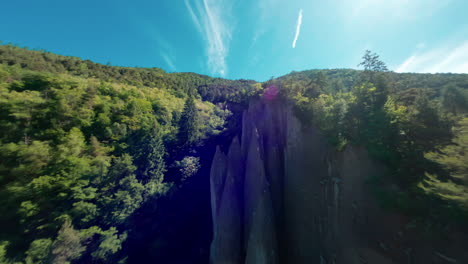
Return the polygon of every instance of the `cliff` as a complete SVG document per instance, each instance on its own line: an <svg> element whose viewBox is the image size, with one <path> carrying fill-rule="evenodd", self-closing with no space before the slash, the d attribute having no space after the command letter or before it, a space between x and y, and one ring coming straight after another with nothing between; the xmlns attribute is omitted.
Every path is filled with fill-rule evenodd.
<svg viewBox="0 0 468 264"><path fill-rule="evenodd" d="M442 257L437 257L435 249L442 245L429 245L417 240L404 229L408 221L403 216L386 212L379 208L366 183L369 178L386 172L384 166L370 158L364 148L349 145L344 151L339 152L329 145L318 129L301 125L289 106L277 99L265 97L251 103L248 109L243 113L241 138L234 138L226 154L218 148L214 157L210 177L213 223L213 240L211 246L211 263L400 263L445 263Z"/></svg>

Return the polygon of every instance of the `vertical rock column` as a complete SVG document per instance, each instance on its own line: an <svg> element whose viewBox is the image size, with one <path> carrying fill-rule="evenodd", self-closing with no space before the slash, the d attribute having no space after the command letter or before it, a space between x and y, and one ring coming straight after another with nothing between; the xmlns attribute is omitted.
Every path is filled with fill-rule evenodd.
<svg viewBox="0 0 468 264"><path fill-rule="evenodd" d="M259 143L260 139L257 129L254 128L248 149L247 155L245 181L244 188L245 192L244 196L245 210L244 212L245 218L246 264L265 264L270 263L274 264L278 263L278 256L276 230L270 186L266 178L263 160L260 155L260 147Z"/></svg>
<svg viewBox="0 0 468 264"><path fill-rule="evenodd" d="M218 149L213 161L211 173L211 188L214 235L211 247L211 263L278 263L278 252L276 219L279 213L278 208L275 215L274 204L281 204L281 193L281 182L282 172L281 147L278 143L279 134L276 130L282 124L272 124L278 119L270 108L262 102L251 103L248 110L243 113L242 136L242 146L236 137L229 148L227 157ZM274 181L275 192L273 195L270 180ZM273 203L274 198L277 202Z"/></svg>
<svg viewBox="0 0 468 264"><path fill-rule="evenodd" d="M234 264L241 263L242 251L241 247L242 221L242 208L241 187L242 167L240 145L236 137L231 144L226 160L218 147L214 160L220 163L213 163L211 173L211 180L213 225L214 228L210 259L211 263L219 263ZM225 179L223 185L223 176ZM225 172L222 168L226 168Z"/></svg>
<svg viewBox="0 0 468 264"><path fill-rule="evenodd" d="M326 140L313 128L304 128L293 114L292 112L288 112L287 125L287 140L284 152L284 164L285 168L284 181L284 231L285 246L282 261L284 263L321 263L324 253L322 239L321 224L326 216L326 198L322 195L324 187L320 183L327 170L326 161L325 163L327 153Z"/></svg>

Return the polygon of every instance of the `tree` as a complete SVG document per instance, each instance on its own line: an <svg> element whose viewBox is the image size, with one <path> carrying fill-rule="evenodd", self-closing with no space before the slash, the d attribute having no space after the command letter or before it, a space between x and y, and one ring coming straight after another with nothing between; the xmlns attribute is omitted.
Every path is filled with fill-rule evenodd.
<svg viewBox="0 0 468 264"><path fill-rule="evenodd" d="M7 250L6 249L9 243L6 241L0 241L0 263L9 263L9 262L6 257Z"/></svg>
<svg viewBox="0 0 468 264"><path fill-rule="evenodd" d="M94 170L94 174L102 178L107 174L110 165L111 157L107 154L113 150L113 149L102 144L101 144L95 136L92 136L90 139L91 146L90 147L91 153L93 157L91 164L92 165Z"/></svg>
<svg viewBox="0 0 468 264"><path fill-rule="evenodd" d="M53 244L52 253L54 257L52 263L61 264L69 263L72 260L79 258L86 248L83 244L83 240L78 231L74 229L72 225L70 220L66 220L63 225L61 229L59 230L57 238Z"/></svg>
<svg viewBox="0 0 468 264"><path fill-rule="evenodd" d="M315 83L317 84L320 91L326 91L328 84L328 80L326 75L321 71L317 74L317 75L315 79Z"/></svg>
<svg viewBox="0 0 468 264"><path fill-rule="evenodd" d="M187 146L192 144L197 141L198 137L198 115L196 106L193 97L189 97L186 101L179 123L179 128L178 139L180 146Z"/></svg>
<svg viewBox="0 0 468 264"><path fill-rule="evenodd" d="M164 157L166 153L162 137L162 132L160 126L156 125L148 131L139 131L140 133L135 134L135 140L131 142L132 150L132 154L134 158L134 163L138 168L138 177L145 183L151 181L162 182L165 170L165 166Z"/></svg>
<svg viewBox="0 0 468 264"><path fill-rule="evenodd" d="M120 235L115 227L111 227L109 230L101 232L100 243L98 249L92 253L92 256L97 259L104 261L106 260L109 262L113 260L113 262L115 261L114 254L118 252L122 247L122 243L126 240L127 236L125 233Z"/></svg>
<svg viewBox="0 0 468 264"><path fill-rule="evenodd" d="M437 145L442 144L449 143L452 136L451 127L451 121L444 118L440 115L440 113L432 101L430 101L426 93L420 93L415 100L415 102L409 114L409 127L407 132L408 140L409 141L414 143L413 149L423 152L433 150Z"/></svg>
<svg viewBox="0 0 468 264"><path fill-rule="evenodd" d="M182 176L182 180L185 180L196 174L200 168L200 161L199 157L187 156L180 161L176 161L176 165L179 169L179 173L180 172Z"/></svg>
<svg viewBox="0 0 468 264"><path fill-rule="evenodd" d="M16 133L10 133L18 137L22 135L26 145L30 144L32 140L31 136L33 128L33 122L36 116L41 111L41 107L44 105L45 101L41 96L40 92L26 90L28 91L20 92L13 91L6 93L0 97L0 109L4 108L8 109L8 112L6 111L0 115L0 119L14 120Z"/></svg>
<svg viewBox="0 0 468 264"><path fill-rule="evenodd" d="M332 95L322 94L317 98L312 101L312 107L313 117L316 125L325 132L326 132L331 143L339 149L343 148L346 145L347 141L345 137L348 129L346 124L349 107L353 105L356 99L355 96L350 93L343 93L339 92Z"/></svg>
<svg viewBox="0 0 468 264"><path fill-rule="evenodd" d="M449 112L456 115L457 114L463 113L467 111L468 107L468 101L464 94L454 85L452 84L444 87L443 93L442 96L442 106Z"/></svg>
<svg viewBox="0 0 468 264"><path fill-rule="evenodd" d="M49 258L52 244L52 240L48 238L44 239L39 239L35 240L31 243L29 248L26 252L27 257L26 258L26 264L31 264L33 263L38 264L47 263Z"/></svg>
<svg viewBox="0 0 468 264"><path fill-rule="evenodd" d="M466 161L468 160L468 118L466 117L453 127L454 136L451 144L438 148L437 151L425 153L426 158L436 163L443 168L450 174L442 178L441 175L426 173L424 183L419 186L427 192L432 193L442 198L460 203L465 206L468 206L468 165Z"/></svg>
<svg viewBox="0 0 468 264"><path fill-rule="evenodd" d="M153 129L150 138L149 143L146 148L147 154L147 165L144 172L144 176L148 177L149 180L155 180L158 182L162 182L165 170L165 165L164 160L165 150L160 131L157 129Z"/></svg>
<svg viewBox="0 0 468 264"><path fill-rule="evenodd" d="M376 84L374 85L382 86L384 81L382 73L387 72L388 69L384 62L379 59L379 55L373 53L369 50L366 50L364 55L362 58L362 62L357 65L358 67L363 66L365 71L360 75L361 82L370 82Z"/></svg>
<svg viewBox="0 0 468 264"><path fill-rule="evenodd" d="M388 69L384 62L381 61L376 53L372 53L370 50L366 50L364 55L362 58L362 62L358 64L358 68L360 66L364 66L364 70L367 71L381 72L385 72L389 70Z"/></svg>

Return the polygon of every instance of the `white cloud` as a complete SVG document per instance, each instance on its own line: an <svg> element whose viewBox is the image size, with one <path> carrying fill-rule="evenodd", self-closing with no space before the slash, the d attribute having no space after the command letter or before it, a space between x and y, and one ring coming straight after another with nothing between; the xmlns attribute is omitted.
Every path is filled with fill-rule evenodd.
<svg viewBox="0 0 468 264"><path fill-rule="evenodd" d="M294 48L296 47L296 43L300 34L301 27L302 23L303 11L304 10L300 9L297 21L296 30L294 39L292 43L292 48Z"/></svg>
<svg viewBox="0 0 468 264"><path fill-rule="evenodd" d="M193 8L189 0L185 0L185 4L187 8L193 23L206 42L206 54L208 57L208 69L214 74L219 74L222 76L226 75L227 69L226 58L229 52L229 43L231 39L231 29L226 22L227 18L229 15L230 6L223 0L205 0L201 3L197 0L195 2L195 8Z"/></svg>
<svg viewBox="0 0 468 264"><path fill-rule="evenodd" d="M430 50L426 52L416 52L407 59L400 65L397 67L396 72L413 72L436 73L444 72L459 73L468 73L468 40L467 40L454 44L446 44L435 49Z"/></svg>

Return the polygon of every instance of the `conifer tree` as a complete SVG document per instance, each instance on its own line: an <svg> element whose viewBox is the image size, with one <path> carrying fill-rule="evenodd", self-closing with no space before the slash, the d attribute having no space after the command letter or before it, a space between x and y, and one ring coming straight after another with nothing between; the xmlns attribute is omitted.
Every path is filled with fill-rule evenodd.
<svg viewBox="0 0 468 264"><path fill-rule="evenodd" d="M187 146L192 144L197 141L198 137L198 126L197 122L198 120L198 116L196 106L193 97L189 97L186 101L179 123L179 128L178 139L180 146Z"/></svg>
<svg viewBox="0 0 468 264"><path fill-rule="evenodd" d="M388 69L385 63L379 59L379 55L368 50L366 50L364 55L362 58L362 62L357 65L358 67L363 66L364 70L360 75L361 82L371 82L379 88L383 85L384 78L383 78L383 73L388 72Z"/></svg>
<svg viewBox="0 0 468 264"><path fill-rule="evenodd" d="M144 176L147 178L144 180L156 180L157 182L161 182L163 178L163 175L165 171L165 165L164 160L165 150L160 130L157 128L153 128L149 137L148 144L147 144L141 148L144 151L146 159L145 165Z"/></svg>

